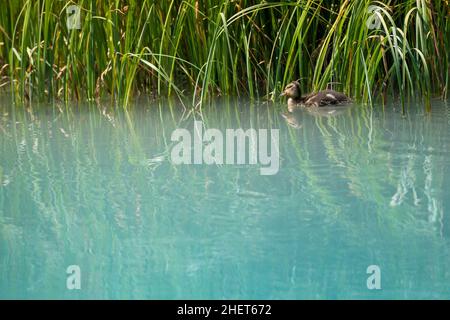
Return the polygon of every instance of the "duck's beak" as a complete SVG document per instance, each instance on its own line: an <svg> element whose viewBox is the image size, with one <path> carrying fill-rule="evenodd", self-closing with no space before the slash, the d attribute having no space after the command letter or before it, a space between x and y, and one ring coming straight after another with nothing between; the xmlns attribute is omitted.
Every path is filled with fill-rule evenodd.
<svg viewBox="0 0 450 320"><path fill-rule="evenodd" d="M284 96L287 94L283 91L279 96L280 97Z"/></svg>

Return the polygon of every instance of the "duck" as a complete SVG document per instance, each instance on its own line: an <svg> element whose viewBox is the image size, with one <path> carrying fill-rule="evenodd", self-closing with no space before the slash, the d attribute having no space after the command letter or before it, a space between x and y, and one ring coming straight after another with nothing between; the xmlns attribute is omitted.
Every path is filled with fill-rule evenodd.
<svg viewBox="0 0 450 320"><path fill-rule="evenodd" d="M300 106L317 108L326 106L343 104L351 102L351 99L343 93L332 90L325 90L314 93L311 93L305 96L302 96L299 81L293 81L287 85L283 91L280 96L288 96L288 111L293 112L296 108Z"/></svg>

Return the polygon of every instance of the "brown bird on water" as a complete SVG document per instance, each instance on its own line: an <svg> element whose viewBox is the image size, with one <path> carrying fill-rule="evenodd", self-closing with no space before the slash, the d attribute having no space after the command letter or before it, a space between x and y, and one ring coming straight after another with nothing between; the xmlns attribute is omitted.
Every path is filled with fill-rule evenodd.
<svg viewBox="0 0 450 320"><path fill-rule="evenodd" d="M300 85L298 81L293 81L286 86L281 95L282 96L288 96L288 108L289 112L293 112L296 108L300 106L309 107L319 107L342 104L351 102L351 99L343 93L332 90L325 90L303 96L302 97L301 92Z"/></svg>

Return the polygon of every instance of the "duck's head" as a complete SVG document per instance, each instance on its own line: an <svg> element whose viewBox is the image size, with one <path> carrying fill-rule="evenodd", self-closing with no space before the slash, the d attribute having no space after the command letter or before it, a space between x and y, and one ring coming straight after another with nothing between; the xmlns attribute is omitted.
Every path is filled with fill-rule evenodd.
<svg viewBox="0 0 450 320"><path fill-rule="evenodd" d="M289 98L296 99L301 97L300 83L297 81L293 81L287 85L283 91L280 96L286 96Z"/></svg>

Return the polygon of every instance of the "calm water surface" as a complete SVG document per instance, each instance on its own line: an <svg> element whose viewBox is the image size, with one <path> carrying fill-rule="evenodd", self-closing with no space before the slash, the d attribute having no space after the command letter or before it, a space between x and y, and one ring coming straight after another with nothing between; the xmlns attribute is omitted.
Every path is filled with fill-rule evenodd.
<svg viewBox="0 0 450 320"><path fill-rule="evenodd" d="M431 114L424 113L421 105L411 105L409 114L404 118L394 105L383 107L356 106L331 115L304 112L284 117L280 105L255 105L238 101L220 101L196 115L183 114L178 106L168 107L168 103L138 102L128 113L108 108L89 106L40 106L12 111L8 100L0 100L0 298L196 299L201 298L285 299L398 298L450 298L450 105L435 100ZM205 128L228 129L279 129L280 166L277 175L261 176L258 165L173 165L170 160L171 134L177 128L193 129L194 119L203 121ZM66 267L77 264L81 270L81 290L67 290ZM369 265L378 265L381 271L381 290L369 290L366 285Z"/></svg>

